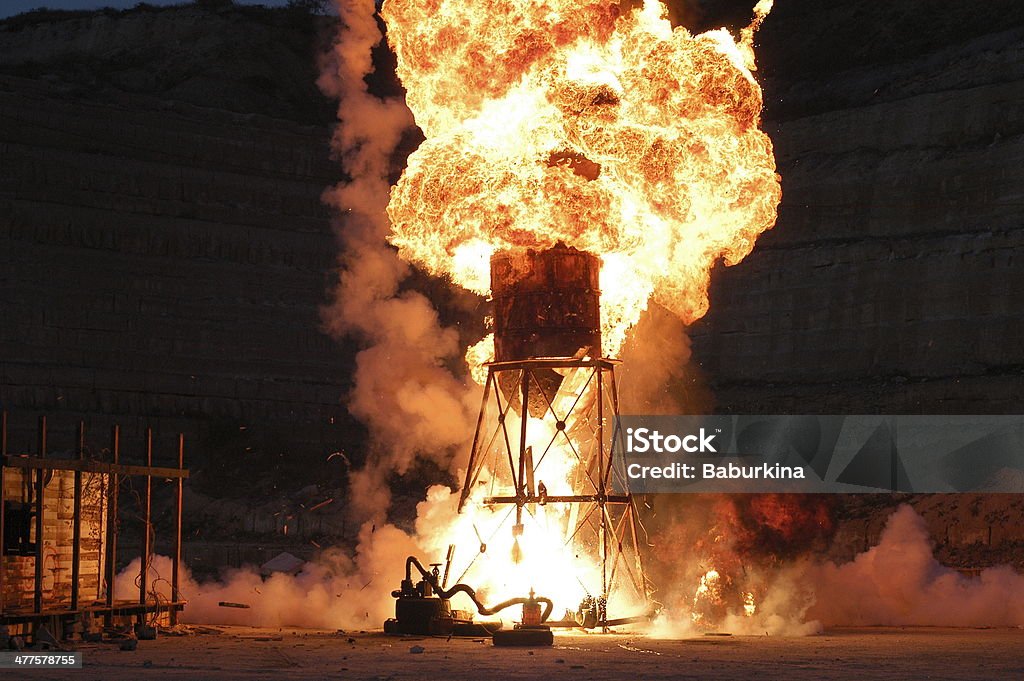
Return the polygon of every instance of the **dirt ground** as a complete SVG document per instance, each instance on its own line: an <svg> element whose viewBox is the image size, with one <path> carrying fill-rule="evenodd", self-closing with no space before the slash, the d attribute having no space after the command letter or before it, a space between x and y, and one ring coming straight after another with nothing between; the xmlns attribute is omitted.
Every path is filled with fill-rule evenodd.
<svg viewBox="0 0 1024 681"><path fill-rule="evenodd" d="M792 638L740 636L706 636L681 640L661 640L634 634L559 634L552 648L530 649L494 648L488 639L401 638L375 633L211 627L204 633L187 636L162 636L156 641L140 641L136 651L122 651L115 645L83 644L84 669L56 673L52 670L25 672L3 671L3 679L92 679L106 681L151 679L364 679L369 680L430 679L527 679L552 678L590 680L649 679L817 679L929 679L972 680L1019 679L1024 677L1024 629L866 628L833 630L819 636Z"/></svg>

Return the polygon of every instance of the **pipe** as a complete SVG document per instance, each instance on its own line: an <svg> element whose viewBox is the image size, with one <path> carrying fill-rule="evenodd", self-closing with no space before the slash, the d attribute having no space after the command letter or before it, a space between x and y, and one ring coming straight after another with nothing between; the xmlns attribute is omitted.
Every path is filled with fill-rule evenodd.
<svg viewBox="0 0 1024 681"><path fill-rule="evenodd" d="M477 597L474 589L465 584L456 584L448 589L444 589L439 585L431 572L424 568L415 556L408 556L406 563L406 582L411 582L411 570L414 565L422 576L431 586L436 593L442 598L449 599L456 593L465 593L472 601L480 614L487 616L493 615L500 611L517 604L523 604L529 602L531 598L519 597L510 599L489 607L483 604ZM553 602L545 597L534 597L532 601L544 604L545 608L541 616L541 622L547 621L553 609Z"/></svg>

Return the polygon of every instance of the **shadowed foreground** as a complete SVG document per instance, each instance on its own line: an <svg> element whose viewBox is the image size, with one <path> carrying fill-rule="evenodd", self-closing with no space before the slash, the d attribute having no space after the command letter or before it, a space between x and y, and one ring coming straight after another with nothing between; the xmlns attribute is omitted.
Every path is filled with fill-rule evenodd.
<svg viewBox="0 0 1024 681"><path fill-rule="evenodd" d="M556 675L568 679L741 679L758 678L819 679L849 678L870 679L928 678L963 681L1020 678L1024 673L1024 659L1020 654L1024 629L867 628L834 630L824 635L798 638L738 636L708 636L682 640L658 640L639 635L558 635L553 649L497 649L484 639L396 638L379 634L229 627L201 628L209 633L180 637L164 636L155 641L140 641L137 651L122 651L111 645L83 645L85 669L55 674L51 671L15 673L4 678L138 679L142 674L148 679L428 679L550 678Z"/></svg>

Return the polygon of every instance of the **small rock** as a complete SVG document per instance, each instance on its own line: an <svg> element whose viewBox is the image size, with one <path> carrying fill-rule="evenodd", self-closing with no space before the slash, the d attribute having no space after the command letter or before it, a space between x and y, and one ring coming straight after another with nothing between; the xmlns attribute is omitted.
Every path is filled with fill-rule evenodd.
<svg viewBox="0 0 1024 681"><path fill-rule="evenodd" d="M565 662L566 661L562 658L558 658L553 661L557 664L564 664Z"/></svg>
<svg viewBox="0 0 1024 681"><path fill-rule="evenodd" d="M127 639L120 644L120 650L125 651L136 651L138 644L138 639Z"/></svg>
<svg viewBox="0 0 1024 681"><path fill-rule="evenodd" d="M145 660L142 665L142 666L146 668L150 668L154 665L153 664L151 660Z"/></svg>
<svg viewBox="0 0 1024 681"><path fill-rule="evenodd" d="M14 636L10 638L9 645L12 650L20 651L25 648L25 642L23 637L19 636Z"/></svg>
<svg viewBox="0 0 1024 681"><path fill-rule="evenodd" d="M412 654L421 654L425 652L425 648L416 644L415 646L410 647L409 652Z"/></svg>

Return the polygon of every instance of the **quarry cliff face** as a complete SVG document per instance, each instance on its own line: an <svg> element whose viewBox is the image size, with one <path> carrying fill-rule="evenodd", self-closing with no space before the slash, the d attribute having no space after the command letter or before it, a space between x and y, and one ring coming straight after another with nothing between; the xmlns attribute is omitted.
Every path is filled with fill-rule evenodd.
<svg viewBox="0 0 1024 681"><path fill-rule="evenodd" d="M174 432L184 431L193 468L211 470L204 462L233 457L235 470L276 465L289 456L299 462L321 461L352 431L342 406L352 354L321 334L318 312L335 268L336 242L321 192L341 178L330 156L328 124L311 122L319 106L309 34L301 34L308 62L245 65L217 54L276 41L266 59L288 52L289 30L235 16L212 14L206 26L187 8L60 21L0 34L0 266L5 289L0 304L0 401L11 414L11 451L32 450L35 414L50 413L51 447L70 446L75 420L85 417L98 446L105 444L110 423L120 423L127 442L151 424L166 446L157 455L172 453ZM125 74L134 69L164 82L133 89ZM262 102L274 93L290 93L291 102L264 108ZM192 64L204 61L202 74L184 75L178 56ZM260 71L281 81L266 89L249 77Z"/></svg>
<svg viewBox="0 0 1024 681"><path fill-rule="evenodd" d="M784 192L777 226L760 239L752 254L735 268L719 267L712 278L710 314L692 329L694 357L713 390L716 408L741 413L1018 413L1024 404L1024 316L1019 305L1024 284L1021 187L1024 183L1024 22L1020 6L946 8L952 17L914 2L882 7L862 2L811 10L808 2L781 3L760 33L767 127L774 143Z"/></svg>
<svg viewBox="0 0 1024 681"><path fill-rule="evenodd" d="M331 341L321 331L318 310L334 277L337 245L320 193L341 179L329 150L331 104L315 91L313 48L320 28L288 24L285 16L188 8L52 19L18 27L0 25L0 270L5 292L0 300L0 400L20 418L12 445L30 446L34 414L48 413L90 420L97 432L115 420L136 433L149 424L166 436L183 429L197 456L245 448L236 433L255 424L272 434L275 449L320 461L357 432L343 410L354 350ZM781 4L759 34L766 127L774 142L784 189L779 221L741 265L715 269L709 315L691 329L694 361L712 390L716 410L737 412L1019 412L1024 394L1024 279L1020 189L1024 181L1024 16L1010 3L943 21L944 33L927 35L902 10L864 1L826 9L795 1ZM705 21L730 14L731 3L707 3ZM907 3L908 13L933 11L924 3Z"/></svg>

